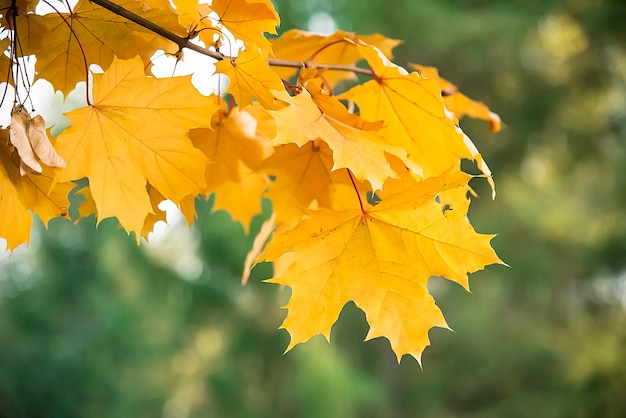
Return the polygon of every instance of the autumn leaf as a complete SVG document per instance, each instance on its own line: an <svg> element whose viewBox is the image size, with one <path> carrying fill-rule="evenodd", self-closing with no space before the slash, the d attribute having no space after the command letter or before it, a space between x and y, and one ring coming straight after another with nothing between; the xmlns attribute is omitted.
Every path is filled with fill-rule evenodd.
<svg viewBox="0 0 626 418"><path fill-rule="evenodd" d="M152 213L147 214L141 233L142 237L147 240L149 235L153 230L156 223L160 221L166 222L166 212L160 209L158 206L161 202L165 201L166 199L157 189L148 184L146 187L152 209Z"/></svg>
<svg viewBox="0 0 626 418"><path fill-rule="evenodd" d="M32 222L30 211L35 212L46 226L53 217L66 217L69 205L68 194L74 185L68 183L53 185L53 177L52 170L46 167L42 167L42 173L38 175L31 174L27 175L20 175L20 160L14 156L9 148L5 147L8 139L8 130L0 130L0 211L3 215L0 219L0 235L7 240L7 249L13 249L21 244L29 241Z"/></svg>
<svg viewBox="0 0 626 418"><path fill-rule="evenodd" d="M417 72L410 73L390 62L375 48L365 45L357 45L358 49L367 60L375 75L374 79L354 87L339 97L352 100L358 104L361 116L369 121L384 120L387 124L379 132L390 144L406 149L410 158L421 167L424 177L435 177L458 165L463 158L472 160L473 156L465 143L463 134L455 124L454 120L446 111L438 85L435 80L422 78Z"/></svg>
<svg viewBox="0 0 626 418"><path fill-rule="evenodd" d="M215 189L215 200L213 206L213 210L226 210L234 221L240 222L246 234L249 233L249 228L252 218L262 212L261 199L263 193L267 188L269 180L264 176L259 174L240 164L239 167L239 174L240 180L237 182L224 182Z"/></svg>
<svg viewBox="0 0 626 418"><path fill-rule="evenodd" d="M69 93L79 81L87 79L88 63L97 63L102 69L107 69L115 57L128 58L140 55L145 63L150 62L150 58L158 49L172 50L172 43L87 0L80 0L70 13L51 13L41 17L47 33L40 33L36 40L29 43L25 53L37 55L36 72L65 94ZM117 3L128 10L138 12L147 19L170 27L177 23L176 16L166 9L154 9L144 10L142 2L133 0L125 0ZM18 22L18 34L21 39L31 37L31 25L25 26ZM161 1L163 7L168 3ZM150 0L154 3L158 0Z"/></svg>
<svg viewBox="0 0 626 418"><path fill-rule="evenodd" d="M270 109L279 109L287 105L285 101L278 98L272 92L272 90L280 91L284 89L283 83L277 75L269 66L266 58L260 51L251 48L245 51L240 51L236 58L222 60L215 64L216 71L227 75L230 81L229 86L227 91L233 95L239 106L243 107L252 104L253 98L257 99L263 107Z"/></svg>
<svg viewBox="0 0 626 418"><path fill-rule="evenodd" d="M425 78L430 78L435 80L440 87L446 107L456 115L459 119L465 115L488 121L491 132L496 132L500 130L503 125L499 116L490 110L487 106L480 102L474 101L459 91L457 86L445 79L439 76L438 70L433 67L428 67L412 63L411 67L419 72Z"/></svg>
<svg viewBox="0 0 626 418"><path fill-rule="evenodd" d="M88 177L100 220L116 215L125 229L139 233L143 227L146 216L153 211L145 186L148 181L166 198L177 203L188 194L200 194L205 188L205 168L208 160L204 154L193 146L187 136L189 129L208 125L210 118L217 109L216 100L200 95L189 83L189 77L165 79L145 78L142 61L138 58L131 60L115 60L107 72L101 75L94 75L93 106L74 110L66 115L73 124L58 136L56 147L67 163L67 168L58 172L56 180L60 182ZM130 103L127 97L134 97Z"/></svg>
<svg viewBox="0 0 626 418"><path fill-rule="evenodd" d="M12 19L7 20L8 26L16 33L23 52L27 55L34 52L48 34L48 29L45 22L45 18L32 12L32 2L16 1L17 11L14 15L15 19L15 28L13 28ZM8 72L9 68L2 65L3 71ZM7 45L10 43L10 38L4 38ZM8 58L3 64L9 64ZM15 80L9 80L12 85ZM7 11L10 15L12 12Z"/></svg>
<svg viewBox="0 0 626 418"><path fill-rule="evenodd" d="M148 240L149 235L154 229L155 224L160 221L166 222L166 213L157 206L166 199L154 188L149 183L146 187L152 209L152 213L150 213L146 216L143 227L140 234L144 239ZM98 219L98 211L89 186L85 186L75 193L84 197L84 201L78 206L79 218L84 218L93 215Z"/></svg>
<svg viewBox="0 0 626 418"><path fill-rule="evenodd" d="M82 196L84 199L78 207L79 219L85 218L93 214L96 218L98 217L97 208L90 189L89 186L85 186L76 191L76 195Z"/></svg>
<svg viewBox="0 0 626 418"><path fill-rule="evenodd" d="M186 29L186 34L192 38L199 36L202 41L211 46L214 33L214 24L208 16L211 12L210 7L204 3L200 4L195 0L173 0L172 3L175 7L180 25Z"/></svg>
<svg viewBox="0 0 626 418"><path fill-rule="evenodd" d="M385 37L379 34L369 35L360 35L339 30L331 35L322 35L293 29L283 33L280 37L271 41L274 54L276 58L302 61L313 67L317 64L352 65L356 64L362 57L355 45L356 40L375 46L388 58L392 58L392 51L401 41ZM337 82L355 78L354 72L329 70L325 73L325 79L334 86ZM281 78L287 79L297 73L294 68L275 68Z"/></svg>
<svg viewBox="0 0 626 418"><path fill-rule="evenodd" d="M193 144L207 156L214 163L207 165L205 174L206 184L205 195L216 193L214 210L225 209L230 211L233 218L241 222L246 230L252 217L261 212L261 195L267 186L267 180L264 175L254 172L254 168L258 167L264 159L272 153L273 149L268 138L262 133L257 133L257 120L249 111L236 108L227 114L220 112L213 117L211 128L196 129L191 131L189 136Z"/></svg>
<svg viewBox="0 0 626 418"><path fill-rule="evenodd" d="M337 212L327 210L311 211L308 218L293 229L274 236L265 253L265 259L280 262L283 257L292 263L270 282L290 286L293 293L287 306L288 314L282 326L289 331L292 339L287 350L319 333L329 338L331 329L345 303L352 301L365 312L370 328L367 339L384 336L388 339L399 360L405 354L410 354L419 361L423 350L429 344L428 330L433 327L447 327L445 320L426 287L429 276L444 276L467 287L467 273L482 269L485 265L501 262L488 244L492 236L477 234L466 219L469 201L445 212L435 198L438 192L466 186L470 176L457 172L415 184L402 192L388 197L373 207L360 200L364 208Z"/></svg>
<svg viewBox="0 0 626 418"><path fill-rule="evenodd" d="M319 138L328 144L332 150L334 163L332 170L337 170L341 168L349 168L359 179L368 181L376 191L380 189L385 179L396 175L385 159L385 152L386 144L376 131L363 129L349 125L350 120L343 121L323 113L318 106L312 99L310 94L306 90L294 97L281 97L291 105L279 111L270 112L276 121L278 135L273 139L273 143L277 145L293 143L299 146Z"/></svg>
<svg viewBox="0 0 626 418"><path fill-rule="evenodd" d="M331 173L332 163L332 152L326 143L321 141L312 141L304 144L300 147L295 144L287 144L276 147L275 153L262 164L261 170L275 178L265 195L272 201L273 207L277 222L293 218L300 218L314 199L323 207L330 207L331 202L330 197L332 185Z"/></svg>
<svg viewBox="0 0 626 418"><path fill-rule="evenodd" d="M5 38L0 41L0 51L3 51L0 55L0 83L5 82L10 84L14 84L12 79L9 75L10 67L11 63L9 58L6 53L10 41L9 38Z"/></svg>
<svg viewBox="0 0 626 418"><path fill-rule="evenodd" d="M271 51L269 41L265 38L264 33L276 34L276 28L280 23L279 17L272 4L269 0L214 0L211 5L211 9L219 15L219 23L228 29L236 39L242 40L245 44L247 49L258 48L266 55ZM230 51L230 55L234 55L234 51Z"/></svg>
<svg viewBox="0 0 626 418"><path fill-rule="evenodd" d="M273 214L263 222L259 231L255 236L252 247L246 256L243 267L241 280L243 285L246 285L250 276L251 271L257 259L262 254L275 226L275 214Z"/></svg>

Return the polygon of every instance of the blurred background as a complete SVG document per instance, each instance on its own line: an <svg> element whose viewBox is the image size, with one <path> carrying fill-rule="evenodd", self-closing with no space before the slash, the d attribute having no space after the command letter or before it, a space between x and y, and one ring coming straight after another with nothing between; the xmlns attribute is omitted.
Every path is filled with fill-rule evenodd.
<svg viewBox="0 0 626 418"><path fill-rule="evenodd" d="M442 279L432 279L432 290L454 332L434 328L421 367L407 356L399 365L385 340L362 341L367 331L363 313L348 304L333 332L331 345L319 337L282 355L289 338L279 327L289 291L261 282L272 274L269 265L257 266L247 287L240 284L241 267L252 239L223 212L211 213L211 201L197 201L200 218L190 231L177 218L148 245L137 246L108 219L96 229L94 218L75 224L62 220L51 221L48 232L37 222L32 244L0 259L0 417L486 417L626 417L626 85L626 3L621 0L530 0L518 2L486 0L370 1L325 0L279 1L275 3L283 20L281 31L294 27L327 33L340 29L366 34L377 32L406 42L396 49L396 62L435 66L469 96L484 102L502 117L507 129L492 135L483 121L463 120L461 125L475 142L493 170L499 196L492 201L485 181L472 183L480 197L473 202L469 216L478 232L498 234L492 244L510 267L492 266L471 276L472 294ZM251 230L259 230L260 217Z"/></svg>

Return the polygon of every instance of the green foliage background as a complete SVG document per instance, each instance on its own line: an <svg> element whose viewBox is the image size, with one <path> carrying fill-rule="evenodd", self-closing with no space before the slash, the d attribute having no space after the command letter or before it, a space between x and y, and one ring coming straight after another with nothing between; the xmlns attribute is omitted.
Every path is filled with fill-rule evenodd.
<svg viewBox="0 0 626 418"><path fill-rule="evenodd" d="M470 217L479 232L500 234L492 243L510 267L493 266L471 277L472 295L441 279L432 279L432 290L455 332L431 330L432 347L423 354L424 370L408 357L398 365L385 340L362 341L366 333L364 317L354 306L347 306L333 332L332 346L317 338L283 355L289 337L278 329L289 291L260 281L271 274L269 266L258 266L248 286L240 286L240 269L251 239L223 213L210 214L211 202L197 201L201 216L191 232L176 226L160 244L138 247L109 219L95 229L95 219L79 222L53 221L46 233L40 224L30 250L18 252L0 265L0 417L429 417L626 417L626 205L626 4L618 0L565 0L513 2L480 0L381 1L313 0L277 1L285 30L292 27L306 28L312 18L333 18L340 28L361 33L377 32L407 41L397 49L396 62L434 65L468 95L483 101L500 114L508 128L492 136L482 122L465 120L461 124L477 144L494 172L499 196L492 203L485 181L472 184L481 196L473 204Z"/></svg>

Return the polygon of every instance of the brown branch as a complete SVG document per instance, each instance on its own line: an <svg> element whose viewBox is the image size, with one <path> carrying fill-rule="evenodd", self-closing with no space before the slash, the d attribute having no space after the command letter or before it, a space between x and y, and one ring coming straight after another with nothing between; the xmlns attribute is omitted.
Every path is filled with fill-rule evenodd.
<svg viewBox="0 0 626 418"><path fill-rule="evenodd" d="M90 1L108 10L117 15L125 18L141 26L146 29L159 35L173 42L180 48L186 48L218 60L226 59L230 57L218 52L210 50L193 43L188 37L182 37L140 16L133 13L114 3L109 0L92 0ZM280 59L268 59L268 65L273 66L299 68L313 68L352 72L367 75L372 75L371 70L354 66L333 64L311 64L300 61L296 61Z"/></svg>
<svg viewBox="0 0 626 418"><path fill-rule="evenodd" d="M223 54L208 49L192 43L189 38L181 37L170 31L140 16L135 14L108 0L92 0L90 1L108 10L117 15L125 18L177 44L179 48L186 48L221 61L225 58Z"/></svg>

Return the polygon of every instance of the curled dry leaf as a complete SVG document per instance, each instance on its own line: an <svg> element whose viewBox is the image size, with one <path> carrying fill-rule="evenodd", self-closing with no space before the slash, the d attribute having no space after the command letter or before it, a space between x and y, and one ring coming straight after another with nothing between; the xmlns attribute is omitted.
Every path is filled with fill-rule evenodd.
<svg viewBox="0 0 626 418"><path fill-rule="evenodd" d="M52 167L62 168L66 166L65 162L59 154L55 150L48 137L45 127L45 122L42 116L38 115L32 118L24 108L18 105L12 110L9 141L16 148L20 159L20 174L23 175L34 173L42 174L42 167L37 159L39 158L45 165Z"/></svg>
<svg viewBox="0 0 626 418"><path fill-rule="evenodd" d="M9 140L16 149L20 158L20 174L23 175L35 172L41 175L42 168L36 158L34 151L31 146L29 136L30 115L20 106L15 106L11 114L11 120Z"/></svg>
<svg viewBox="0 0 626 418"><path fill-rule="evenodd" d="M45 164L51 167L64 168L66 164L62 157L57 153L50 141L46 132L45 122L42 116L38 115L30 120L29 134L30 144L37 157Z"/></svg>

